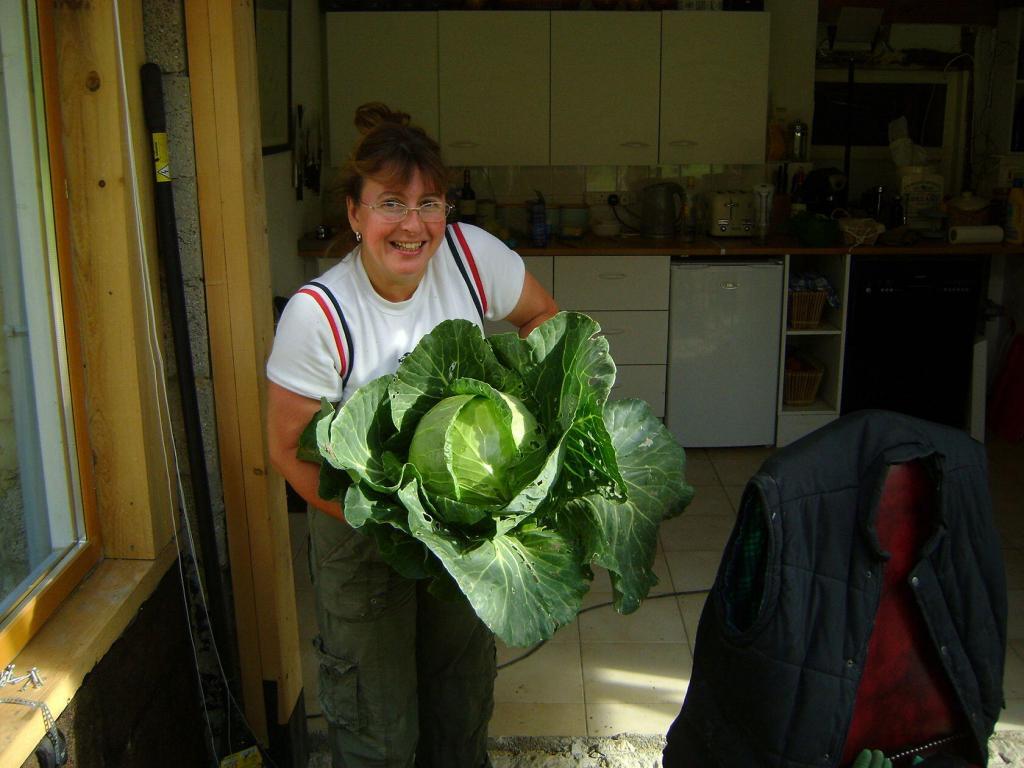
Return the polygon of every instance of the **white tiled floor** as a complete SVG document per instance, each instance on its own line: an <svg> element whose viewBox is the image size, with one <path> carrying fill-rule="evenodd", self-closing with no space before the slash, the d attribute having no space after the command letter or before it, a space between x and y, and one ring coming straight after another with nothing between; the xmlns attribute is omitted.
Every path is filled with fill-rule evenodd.
<svg viewBox="0 0 1024 768"><path fill-rule="evenodd" d="M491 736L601 736L626 733L664 734L680 708L688 681L694 635L704 600L704 594L648 599L636 613L621 617L610 607L595 607L611 599L607 574L600 573L595 580L579 617L531 656L499 670L495 693L496 706L490 729ZM710 588L746 482L771 450L739 448L687 451L687 478L698 490L694 502L683 515L662 525L655 569L660 581L650 595ZM1009 590L1009 645L1004 683L1007 706L998 728L1024 730L1024 443L1010 445L992 440L989 449L995 514L1003 539ZM316 671L310 642L316 631L312 596L305 559L305 515L292 514L291 522L307 713L318 715ZM498 665L524 655L525 649L507 648L499 642ZM311 729L323 728L322 717L309 720Z"/></svg>

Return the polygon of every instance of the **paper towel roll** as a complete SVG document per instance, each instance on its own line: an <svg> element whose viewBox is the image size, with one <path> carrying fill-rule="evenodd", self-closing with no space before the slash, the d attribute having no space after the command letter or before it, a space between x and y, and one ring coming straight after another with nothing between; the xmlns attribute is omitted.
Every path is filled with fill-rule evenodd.
<svg viewBox="0 0 1024 768"><path fill-rule="evenodd" d="M959 226L951 227L948 232L949 243L961 244L980 243L998 243L1003 241L1004 237L1003 228L997 225L976 225L974 226Z"/></svg>

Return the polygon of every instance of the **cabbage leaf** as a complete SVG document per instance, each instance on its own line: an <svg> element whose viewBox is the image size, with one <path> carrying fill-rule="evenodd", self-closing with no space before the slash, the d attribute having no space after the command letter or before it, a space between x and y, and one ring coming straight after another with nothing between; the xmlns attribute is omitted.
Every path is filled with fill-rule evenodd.
<svg viewBox="0 0 1024 768"><path fill-rule="evenodd" d="M485 338L476 324L461 320L443 321L406 356L395 373L362 386L339 409L326 402L300 440L300 457L321 459L320 496L342 501L347 523L373 537L386 561L405 577L432 579L439 592L456 585L490 629L509 646L529 646L546 639L578 614L596 563L610 571L616 609L623 614L635 611L657 580L652 571L660 522L681 512L694 495L685 480L685 452L641 399L608 401L616 370L598 323L583 313L562 312L539 326L525 340L512 333Z"/></svg>

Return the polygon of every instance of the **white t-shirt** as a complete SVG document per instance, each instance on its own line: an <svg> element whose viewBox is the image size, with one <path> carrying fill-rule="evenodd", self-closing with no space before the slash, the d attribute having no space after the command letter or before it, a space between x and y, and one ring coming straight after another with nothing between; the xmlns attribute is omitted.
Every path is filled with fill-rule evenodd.
<svg viewBox="0 0 1024 768"><path fill-rule="evenodd" d="M314 281L301 289L289 300L278 322L274 343L266 368L269 380L302 396L340 403L363 384L396 371L402 357L411 351L424 335L445 319L464 319L482 325L474 300L478 280L482 288L481 309L486 319L503 320L515 307L521 295L526 270L521 257L487 232L471 225L458 224L472 254L472 261L459 256L474 289L472 293L445 239L429 262L423 278L410 299L398 303L386 300L376 293L363 268L358 247ZM463 250L451 224L446 230L459 251ZM341 310L340 318L329 295L315 284L328 288Z"/></svg>

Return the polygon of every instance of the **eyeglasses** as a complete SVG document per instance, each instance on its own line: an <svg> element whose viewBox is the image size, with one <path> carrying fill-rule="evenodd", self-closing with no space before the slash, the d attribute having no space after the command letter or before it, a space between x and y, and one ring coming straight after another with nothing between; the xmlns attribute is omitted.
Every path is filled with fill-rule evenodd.
<svg viewBox="0 0 1024 768"><path fill-rule="evenodd" d="M417 211L421 221L425 223L434 223L443 221L446 217L454 209L454 205L438 200L427 201L417 207L411 207L396 200L386 200L380 203L371 204L360 201L361 204L371 209L387 222L397 223L403 221L411 211Z"/></svg>

